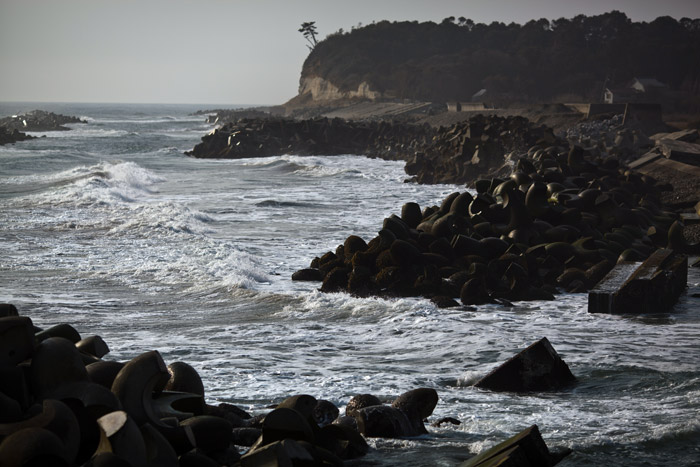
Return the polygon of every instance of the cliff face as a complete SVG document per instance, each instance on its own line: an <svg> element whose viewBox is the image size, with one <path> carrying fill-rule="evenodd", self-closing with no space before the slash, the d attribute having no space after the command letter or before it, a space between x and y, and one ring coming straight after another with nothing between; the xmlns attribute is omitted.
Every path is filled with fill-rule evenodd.
<svg viewBox="0 0 700 467"><path fill-rule="evenodd" d="M380 92L372 90L367 82L360 82L356 90L350 90L342 91L330 81L318 76L301 77L299 92L300 95L311 94L313 100L318 101L335 100L344 99L361 98L373 100L383 97Z"/></svg>
<svg viewBox="0 0 700 467"><path fill-rule="evenodd" d="M493 101L545 101L579 99L599 101L605 88L623 84L636 77L653 77L675 90L685 91L697 96L700 92L691 85L700 81L700 19L684 19L677 21L669 17L661 17L650 23L634 23L622 13L614 11L602 15L550 21L544 19L531 21L523 25L498 23L476 24L464 18L449 18L441 23L393 22L383 21L347 32L338 31L319 42L306 59L301 73L299 97L320 101L361 97L369 99L388 98L439 102L452 101L469 101L476 92L487 89L486 99Z"/></svg>

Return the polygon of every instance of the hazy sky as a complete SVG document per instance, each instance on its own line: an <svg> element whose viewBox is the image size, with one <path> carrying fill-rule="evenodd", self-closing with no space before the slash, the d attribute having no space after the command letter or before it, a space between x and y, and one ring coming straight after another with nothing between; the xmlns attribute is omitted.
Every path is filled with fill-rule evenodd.
<svg viewBox="0 0 700 467"><path fill-rule="evenodd" d="M303 36L297 31L303 21L315 21L321 38L332 32L375 20L400 20L439 21L448 16L464 16L478 22L498 21L524 23L531 19L572 17L579 13L598 14L617 9L637 21L649 21L659 16L700 18L700 0L372 0L0 0L0 101L111 102L226 104L279 104L296 95L301 68L308 51Z"/></svg>

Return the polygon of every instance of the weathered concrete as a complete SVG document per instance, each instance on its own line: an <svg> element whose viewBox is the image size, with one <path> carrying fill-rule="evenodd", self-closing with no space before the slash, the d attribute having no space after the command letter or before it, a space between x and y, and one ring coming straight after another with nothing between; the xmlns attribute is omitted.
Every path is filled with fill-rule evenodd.
<svg viewBox="0 0 700 467"><path fill-rule="evenodd" d="M546 338L543 338L516 355L475 383L474 387L496 391L506 391L517 392L554 390L569 386L577 381L566 364L560 357Z"/></svg>
<svg viewBox="0 0 700 467"><path fill-rule="evenodd" d="M680 294L686 288L688 263L687 256L678 254L669 249L660 249L655 252L643 263L633 262L623 262L617 265L594 289L589 292L588 309L589 313L660 313L668 311L676 302Z"/></svg>
<svg viewBox="0 0 700 467"><path fill-rule="evenodd" d="M542 438L537 425L533 425L503 442L460 464L460 467L485 467L490 466L527 467L547 467L556 465L560 460L572 451L568 450L557 455L553 455Z"/></svg>

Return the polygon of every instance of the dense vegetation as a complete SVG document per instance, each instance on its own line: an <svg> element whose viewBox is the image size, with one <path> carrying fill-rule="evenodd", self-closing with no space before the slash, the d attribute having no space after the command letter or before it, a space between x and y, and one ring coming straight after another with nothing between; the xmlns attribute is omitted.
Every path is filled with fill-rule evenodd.
<svg viewBox="0 0 700 467"><path fill-rule="evenodd" d="M305 61L301 78L318 76L324 78L343 90L356 89L362 81L389 97L436 101L469 100L473 94L485 87L492 98L543 101L572 98L599 100L605 86L622 84L636 77L654 77L672 88L700 96L700 19L660 17L651 22L632 22L624 13L613 11L599 16L577 16L571 19L533 20L523 25L494 22L488 25L474 22L465 18L446 18L442 23L392 22L385 21L332 34L317 44Z"/></svg>

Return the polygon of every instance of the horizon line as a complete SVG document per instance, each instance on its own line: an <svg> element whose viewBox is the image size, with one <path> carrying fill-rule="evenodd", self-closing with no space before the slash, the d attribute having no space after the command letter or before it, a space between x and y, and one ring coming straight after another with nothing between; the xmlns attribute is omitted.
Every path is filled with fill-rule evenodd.
<svg viewBox="0 0 700 467"><path fill-rule="evenodd" d="M66 101L34 100L8 100L0 99L0 104L109 104L132 105L202 105L235 106L258 107L268 107L277 106L283 104L267 104L225 103L220 103L180 102L137 102L115 101Z"/></svg>

